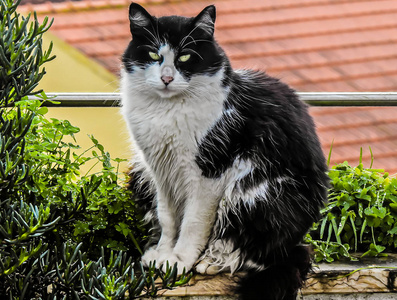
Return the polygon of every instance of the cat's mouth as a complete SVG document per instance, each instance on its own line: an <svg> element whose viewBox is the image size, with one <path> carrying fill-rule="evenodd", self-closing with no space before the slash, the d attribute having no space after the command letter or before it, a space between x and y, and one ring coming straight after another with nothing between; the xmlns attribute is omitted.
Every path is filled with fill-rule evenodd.
<svg viewBox="0 0 397 300"><path fill-rule="evenodd" d="M174 90L168 86L164 86L163 88L159 89L156 90L157 94L162 98L170 98L175 96L179 94L179 92L175 90Z"/></svg>

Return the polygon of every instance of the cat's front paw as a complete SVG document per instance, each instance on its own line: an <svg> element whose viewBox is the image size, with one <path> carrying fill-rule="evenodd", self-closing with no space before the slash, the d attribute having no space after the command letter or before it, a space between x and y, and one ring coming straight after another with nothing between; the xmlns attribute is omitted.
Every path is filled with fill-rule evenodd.
<svg viewBox="0 0 397 300"><path fill-rule="evenodd" d="M159 251L154 248L149 248L144 254L141 259L143 266L148 267L149 267L150 263L156 261L156 265L158 265Z"/></svg>
<svg viewBox="0 0 397 300"><path fill-rule="evenodd" d="M192 268L193 267L193 263L189 261L185 260L180 256L178 255L173 254L168 257L165 260L162 267L162 271L166 272L167 267L167 263L168 261L168 267L173 268L176 262L177 265L177 275L181 275L181 274L189 272Z"/></svg>

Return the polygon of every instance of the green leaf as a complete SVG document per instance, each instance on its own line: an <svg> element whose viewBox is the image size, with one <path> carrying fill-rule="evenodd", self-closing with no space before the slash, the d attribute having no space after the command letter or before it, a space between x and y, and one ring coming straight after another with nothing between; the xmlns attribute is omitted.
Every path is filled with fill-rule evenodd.
<svg viewBox="0 0 397 300"><path fill-rule="evenodd" d="M392 211L396 213L397 213L397 203L390 203L389 205Z"/></svg>
<svg viewBox="0 0 397 300"><path fill-rule="evenodd" d="M367 219L365 219L361 227L360 236L360 243L363 243L363 238L365 230L366 229Z"/></svg>
<svg viewBox="0 0 397 300"><path fill-rule="evenodd" d="M125 236L128 236L131 231L128 226L124 223L123 222L119 222L118 225L115 226L116 230L120 232Z"/></svg>
<svg viewBox="0 0 397 300"><path fill-rule="evenodd" d="M361 257L370 256L377 256L381 253L386 249L386 247L378 245L371 243L370 245L370 249L364 253Z"/></svg>
<svg viewBox="0 0 397 300"><path fill-rule="evenodd" d="M392 235L393 235L397 234L397 226L394 227L390 230L387 232Z"/></svg>
<svg viewBox="0 0 397 300"><path fill-rule="evenodd" d="M73 233L75 236L79 235L83 235L89 233L91 231L89 227L90 227L89 224L85 223L81 221L77 221L75 225L75 228Z"/></svg>
<svg viewBox="0 0 397 300"><path fill-rule="evenodd" d="M46 107L41 107L38 111L37 109L37 114L43 115L47 114L48 110L48 108Z"/></svg>

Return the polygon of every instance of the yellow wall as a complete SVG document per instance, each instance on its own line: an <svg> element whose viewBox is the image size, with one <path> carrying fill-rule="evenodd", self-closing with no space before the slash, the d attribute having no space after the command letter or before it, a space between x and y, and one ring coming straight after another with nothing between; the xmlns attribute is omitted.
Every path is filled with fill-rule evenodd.
<svg viewBox="0 0 397 300"><path fill-rule="evenodd" d="M51 39L54 44L53 52L57 57L52 61L44 65L47 72L40 83L39 88L44 90L46 93L69 92L118 92L118 78L74 48L61 40L50 33L46 33L44 37L43 49L47 49ZM68 119L71 124L80 128L80 133L76 135L78 144L84 149L88 148L93 144L87 136L92 134L105 148L113 158L129 158L131 155L129 139L126 127L117 107L111 108L50 108L47 118ZM123 164L123 169L127 168L127 164Z"/></svg>
<svg viewBox="0 0 397 300"><path fill-rule="evenodd" d="M52 54L56 55L56 59L44 65L47 73L40 82L39 87L46 92L117 92L119 87L118 78L93 60L89 58L72 46L63 41L49 32L44 35L43 42L43 49L48 49L50 42L53 41L54 45Z"/></svg>

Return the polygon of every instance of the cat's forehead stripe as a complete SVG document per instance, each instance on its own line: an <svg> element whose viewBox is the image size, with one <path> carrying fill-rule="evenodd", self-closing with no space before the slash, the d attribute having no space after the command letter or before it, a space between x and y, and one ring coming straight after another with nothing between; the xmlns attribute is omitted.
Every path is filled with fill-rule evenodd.
<svg viewBox="0 0 397 300"><path fill-rule="evenodd" d="M173 49L167 44L163 44L160 48L158 52L158 54L162 56L163 57L165 62L169 61L170 60L172 62L174 60L175 54Z"/></svg>
<svg viewBox="0 0 397 300"><path fill-rule="evenodd" d="M161 54L173 53L173 51L169 44L162 44L159 49L158 53Z"/></svg>

